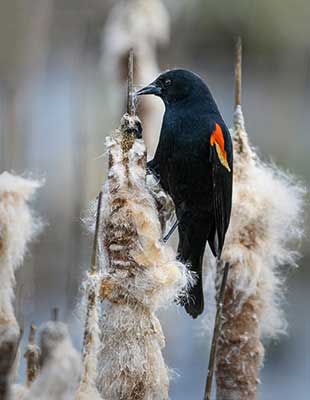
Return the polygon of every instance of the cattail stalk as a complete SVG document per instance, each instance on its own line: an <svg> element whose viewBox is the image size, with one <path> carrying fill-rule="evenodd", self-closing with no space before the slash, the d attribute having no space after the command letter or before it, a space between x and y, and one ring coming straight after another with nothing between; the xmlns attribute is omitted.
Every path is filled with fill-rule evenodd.
<svg viewBox="0 0 310 400"><path fill-rule="evenodd" d="M39 370L39 361L40 355L39 348L36 344L35 342L36 334L36 327L33 323L32 325L31 323L29 336L28 343L24 357L26 358L27 364L27 372L26 370L27 379L26 383L27 387L30 387L32 383L36 378L38 374Z"/></svg>
<svg viewBox="0 0 310 400"><path fill-rule="evenodd" d="M25 395L24 400L73 400L74 398L78 383L78 379L81 371L80 355L73 347L66 325L60 322L54 322L50 321L41 329L41 372L31 386L29 391Z"/></svg>
<svg viewBox="0 0 310 400"><path fill-rule="evenodd" d="M228 289L225 296L223 306L224 322L217 357L217 399L221 400L233 398L255 400L257 392L257 385L259 381L259 369L261 368L264 352L260 339L259 326L262 311L259 300L255 294L243 300L243 296L234 286L231 279L228 284ZM241 38L237 38L236 47L235 76L235 102L236 112L241 111L241 105L242 47ZM243 146L236 148L236 142L240 146L243 140L242 133L243 128L235 117L234 134L234 146L236 161L242 156L244 150ZM238 186L238 181L235 171L234 182ZM248 155L252 157L251 150L247 147ZM225 248L229 251L229 241ZM238 174L238 164L236 168ZM246 168L246 164L242 167ZM231 229L234 228L232 224Z"/></svg>
<svg viewBox="0 0 310 400"><path fill-rule="evenodd" d="M223 304L223 320L216 358L216 370L217 400L237 399L242 400L256 400L260 369L263 363L264 349L262 342L262 337L274 337L285 330L285 321L281 307L281 298L283 294L283 273L280 269L281 265L293 263L296 255L291 249L291 242L301 236L301 213L303 205L303 190L295 178L290 177L275 167L263 164L250 146L247 134L244 127L244 121L241 106L241 41L239 38L236 49L236 81L235 114L233 138L234 154L234 189L231 221L222 255L222 261L230 265L230 272Z"/></svg>
<svg viewBox="0 0 310 400"><path fill-rule="evenodd" d="M229 269L229 265L230 264L226 263L222 272L222 277L220 289L218 298L217 303L217 308L214 326L213 334L209 359L208 370L206 384L204 398L206 400L211 400L212 384L215 366L215 362L217 349L218 340L221 334L222 322L223 306L225 295L225 291L228 277ZM218 261L218 268L220 264Z"/></svg>
<svg viewBox="0 0 310 400"><path fill-rule="evenodd" d="M14 302L15 272L21 264L22 264L28 243L38 231L39 226L38 222L34 219L28 205L29 200L41 184L35 181L26 179L5 172L0 175L0 361L0 398L5 399L8 395L9 387L16 361L20 337L20 329L14 311Z"/></svg>
<svg viewBox="0 0 310 400"><path fill-rule="evenodd" d="M112 81L113 87L112 87L115 97L115 87L126 84L127 77L127 67L128 55L132 47L134 49L135 57L135 64L134 69L136 82L143 85L147 83L160 73L160 69L157 55L159 46L164 45L169 41L170 31L170 19L169 14L162 0L117 0L109 13L105 26L103 37L103 56L104 64L109 83ZM148 157L151 157L156 148L161 123L162 113L162 104L151 96L146 96L142 103L138 105L138 109L139 115L144 127L144 138L148 152Z"/></svg>
<svg viewBox="0 0 310 400"><path fill-rule="evenodd" d="M141 138L141 122L135 115L124 114L120 127L113 136L107 139L109 158L108 181L104 187L104 202L102 223L103 275L101 294L105 306L102 325L101 349L99 359L99 374L97 383L102 397L107 400L167 400L169 384L168 373L161 351L165 341L159 321L154 313L159 306L167 305L176 298L187 282L186 268L176 260L174 251L161 242L162 232L154 199L146 184L146 155L145 146Z"/></svg>
<svg viewBox="0 0 310 400"><path fill-rule="evenodd" d="M217 308L212 339L209 360L207 377L205 389L204 400L211 400L212 388L213 377L215 369L216 357L218 341L221 334L221 331L223 319L223 313L225 293L228 277L230 266L229 262L224 262L223 272L220 267L222 264L221 260L217 260L217 275L221 280L220 289L217 301ZM241 68L242 52L242 48L241 37L238 37L236 44L236 52L235 75L235 107L241 107L241 82L242 74Z"/></svg>
<svg viewBox="0 0 310 400"><path fill-rule="evenodd" d="M93 400L101 398L96 387L98 355L100 344L99 331L99 293L101 285L101 274L98 268L98 240L100 221L102 202L102 190L98 195L95 230L94 235L90 270L83 285L84 289L85 302L87 307L84 333L83 348L83 371L76 399L83 400L91 399Z"/></svg>

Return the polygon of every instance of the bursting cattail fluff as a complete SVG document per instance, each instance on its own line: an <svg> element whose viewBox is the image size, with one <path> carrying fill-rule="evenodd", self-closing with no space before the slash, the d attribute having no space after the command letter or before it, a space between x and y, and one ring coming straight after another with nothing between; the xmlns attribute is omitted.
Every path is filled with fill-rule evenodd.
<svg viewBox="0 0 310 400"><path fill-rule="evenodd" d="M26 252L28 242L33 238L40 228L40 224L37 219L33 217L32 213L27 203L42 184L38 181L27 179L4 172L0 176L0 321L15 321L15 317L13 305L15 280L15 272L22 263Z"/></svg>
<svg viewBox="0 0 310 400"><path fill-rule="evenodd" d="M159 74L160 70L157 58L157 50L158 46L167 44L170 36L170 20L168 12L161 0L120 0L115 3L110 12L106 22L103 34L103 61L108 82L113 81L113 92L120 81L125 85L127 78L127 66L128 54L131 48L134 48L135 60L135 77L136 81L143 85ZM151 157L155 149L161 124L162 108L161 102L149 96L143 101L143 105L139 111L144 128L144 138L148 151L148 157Z"/></svg>
<svg viewBox="0 0 310 400"><path fill-rule="evenodd" d="M40 350L36 343L35 344L36 333L36 329L35 325L31 324L29 336L28 343L24 356L26 358L27 364L27 379L26 383L28 387L31 386L32 383L36 378L39 371L39 366Z"/></svg>
<svg viewBox="0 0 310 400"><path fill-rule="evenodd" d="M83 290L84 296L83 303L85 315L85 327L83 349L82 374L80 383L76 398L76 400L99 400L101 397L97 389L96 385L98 362L98 354L100 347L100 338L99 317L100 313L99 294L101 283L101 273L96 271L97 272L88 272L86 279L83 285Z"/></svg>
<svg viewBox="0 0 310 400"><path fill-rule="evenodd" d="M302 235L302 216L304 189L295 178L286 174L273 165L264 164L250 146L244 124L241 106L237 105L235 115L235 126L233 134L234 154L234 188L231 220L221 260L230 264L230 269L224 303L222 333L219 341L217 357L217 399L222 400L229 398L234 398L251 400L256 398L259 370L262 365L264 353L262 338L272 338L285 331L286 323L281 304L284 289L283 284L285 272L282 266L295 264L297 253L292 247Z"/></svg>
<svg viewBox="0 0 310 400"><path fill-rule="evenodd" d="M42 368L39 375L24 398L24 400L74 400L81 369L80 355L73 347L66 325L59 322L49 322L42 328L41 339Z"/></svg>
<svg viewBox="0 0 310 400"><path fill-rule="evenodd" d="M15 273L18 268L22 264L27 247L28 242L33 238L40 228L40 224L37 219L33 217L32 213L27 203L40 185L40 182L16 176L4 171L0 176L0 351L1 365L0 376L1 380L0 389L0 397L5 398L8 394L9 386L8 384L12 377L17 366L17 355L20 336L20 330L15 316L14 307L14 301Z"/></svg>
<svg viewBox="0 0 310 400"><path fill-rule="evenodd" d="M102 224L103 276L101 295L104 300L104 314L102 320L102 330L98 385L103 398L107 400L137 400L168 399L168 375L161 351L165 342L159 321L154 312L161 306L165 306L178 297L189 282L185 266L176 261L175 254L169 247L161 242L162 233L155 202L146 184L146 160L145 147L142 140L135 138L135 132L139 131L139 119L126 114L122 120L121 126L114 136L107 139L107 144L109 155L109 166L108 181L104 188Z"/></svg>

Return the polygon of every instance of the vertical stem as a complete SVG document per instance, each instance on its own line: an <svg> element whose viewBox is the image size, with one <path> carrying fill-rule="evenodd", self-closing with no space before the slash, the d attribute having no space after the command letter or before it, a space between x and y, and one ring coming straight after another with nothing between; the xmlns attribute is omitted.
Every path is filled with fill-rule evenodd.
<svg viewBox="0 0 310 400"><path fill-rule="evenodd" d="M59 319L59 309L58 307L54 307L51 312L51 319L53 322L57 322Z"/></svg>
<svg viewBox="0 0 310 400"><path fill-rule="evenodd" d="M242 40L240 36L238 36L237 39L235 49L235 107L239 105L241 105L241 92L242 72Z"/></svg>
<svg viewBox="0 0 310 400"><path fill-rule="evenodd" d="M96 221L94 237L93 242L93 246L91 258L91 272L93 273L97 272L97 264L98 244L98 237L99 231L100 219L102 200L102 192L101 190L98 196L97 210L96 217Z"/></svg>
<svg viewBox="0 0 310 400"><path fill-rule="evenodd" d="M217 345L218 339L220 335L222 318L222 314L224 297L226 284L228 276L229 268L229 264L225 263L223 274L217 306L217 309L213 334L210 354L209 361L207 378L205 390L204 400L211 400L212 383L214 372L215 361Z"/></svg>
<svg viewBox="0 0 310 400"><path fill-rule="evenodd" d="M103 193L101 190L98 197L96 217L95 230L93 241L93 246L92 251L91 260L90 273L96 275L98 267L97 265L98 245L98 241L100 221L101 212L102 198ZM89 318L91 310L96 306L96 294L93 290L89 290L87 301L87 309L85 323L83 342L83 359L85 358L86 352L86 347L92 333L89 330Z"/></svg>
<svg viewBox="0 0 310 400"><path fill-rule="evenodd" d="M127 104L127 113L132 116L135 115L135 106L134 102L133 85L133 77L134 71L133 73L134 67L134 53L132 47L129 52L128 67L128 83Z"/></svg>

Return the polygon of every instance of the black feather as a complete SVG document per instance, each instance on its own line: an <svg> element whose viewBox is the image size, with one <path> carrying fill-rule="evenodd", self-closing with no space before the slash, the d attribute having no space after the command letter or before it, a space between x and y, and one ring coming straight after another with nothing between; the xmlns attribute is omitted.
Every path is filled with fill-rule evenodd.
<svg viewBox="0 0 310 400"><path fill-rule="evenodd" d="M157 88L153 91L162 98L166 107L159 142L154 159L148 163L148 167L160 180L161 185L171 196L175 204L177 216L179 221L179 244L178 249L179 257L197 276L196 283L189 293L189 300L183 303L187 312L195 318L202 313L204 308L202 277L202 262L207 241L214 255L219 257L223 247L226 233L229 223L231 208L232 186L232 146L230 134L221 116L217 106L206 84L196 75L189 71L183 70L173 70L161 75L146 91L142 89L141 93L151 93L152 88ZM211 137L217 125L220 127L228 163L225 167L219 156L215 145L211 145Z"/></svg>

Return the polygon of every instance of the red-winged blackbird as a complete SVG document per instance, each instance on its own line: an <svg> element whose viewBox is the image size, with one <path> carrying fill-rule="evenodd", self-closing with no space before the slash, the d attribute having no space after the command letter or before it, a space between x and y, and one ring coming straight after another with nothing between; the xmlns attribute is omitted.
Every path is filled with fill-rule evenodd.
<svg viewBox="0 0 310 400"><path fill-rule="evenodd" d="M158 146L153 160L148 163L148 167L159 179L162 186L171 196L174 202L178 221L179 239L178 253L181 260L188 264L189 268L198 275L196 284L191 289L189 298L184 305L187 312L194 318L202 313L204 306L202 280L202 263L207 241L215 257L220 258L231 214L233 154L231 137L215 102L207 86L198 75L186 70L178 69L163 73L150 85L138 91L137 95L153 94L160 97L166 106Z"/></svg>

